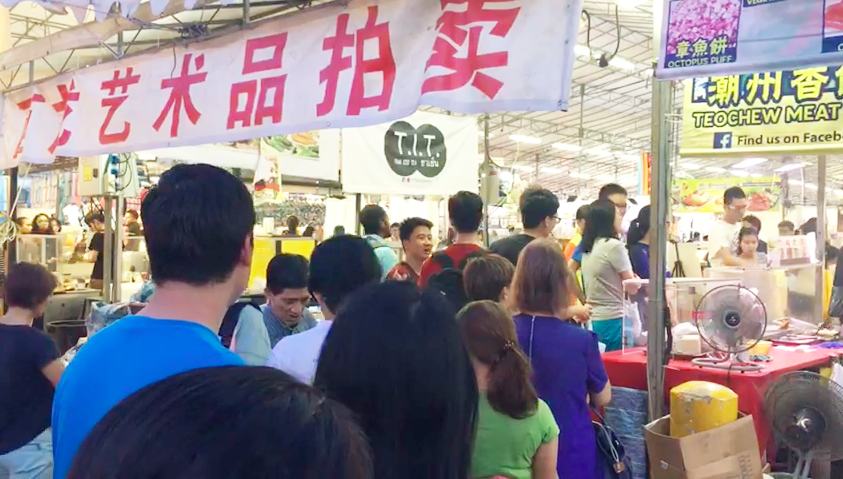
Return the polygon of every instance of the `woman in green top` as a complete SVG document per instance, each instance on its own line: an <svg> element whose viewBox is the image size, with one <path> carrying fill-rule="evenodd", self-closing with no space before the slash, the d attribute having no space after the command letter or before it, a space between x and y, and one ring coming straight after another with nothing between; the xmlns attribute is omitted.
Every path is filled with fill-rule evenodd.
<svg viewBox="0 0 843 479"><path fill-rule="evenodd" d="M530 380L531 366L519 347L513 321L503 307L492 301L478 301L468 305L458 314L458 324L474 368L480 393L477 435L472 460L472 475L474 479L500 477L519 479L557 479L556 467L559 429L547 404L538 398Z"/></svg>

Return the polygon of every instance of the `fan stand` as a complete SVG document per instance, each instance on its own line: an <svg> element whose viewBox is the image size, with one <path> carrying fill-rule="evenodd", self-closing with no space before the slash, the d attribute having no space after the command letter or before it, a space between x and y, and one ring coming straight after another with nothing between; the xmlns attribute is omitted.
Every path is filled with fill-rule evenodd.
<svg viewBox="0 0 843 479"><path fill-rule="evenodd" d="M746 362L740 359L736 353L729 353L729 354L719 357L709 354L709 356L704 358L697 358L692 360L692 364L702 367L707 367L711 368L744 372L760 371L763 368L760 365Z"/></svg>
<svg viewBox="0 0 843 479"><path fill-rule="evenodd" d="M801 452L797 452L798 456L796 467L792 475L792 479L808 479L811 467L813 456L813 450L809 450L804 456Z"/></svg>

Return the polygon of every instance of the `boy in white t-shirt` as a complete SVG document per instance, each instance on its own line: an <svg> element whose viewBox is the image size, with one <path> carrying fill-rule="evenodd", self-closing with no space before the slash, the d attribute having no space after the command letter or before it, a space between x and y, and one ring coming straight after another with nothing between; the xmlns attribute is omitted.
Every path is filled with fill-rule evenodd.
<svg viewBox="0 0 843 479"><path fill-rule="evenodd" d="M712 267L733 266L749 266L748 262L740 258L737 254L738 238L742 225L742 219L747 209L748 203L746 195L740 187L735 186L728 189L724 192L724 213L722 218L716 221L709 234L709 261Z"/></svg>

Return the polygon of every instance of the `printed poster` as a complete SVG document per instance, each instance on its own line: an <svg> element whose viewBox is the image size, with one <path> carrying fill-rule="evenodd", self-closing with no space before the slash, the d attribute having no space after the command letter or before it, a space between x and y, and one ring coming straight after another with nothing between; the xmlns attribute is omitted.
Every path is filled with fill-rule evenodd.
<svg viewBox="0 0 843 479"><path fill-rule="evenodd" d="M696 78L686 81L681 154L689 156L713 155L722 156L753 154L808 153L814 154L843 150L843 123L840 116L843 110L843 68L837 65L806 68L790 71L775 71L736 76Z"/></svg>
<svg viewBox="0 0 843 479"><path fill-rule="evenodd" d="M807 66L837 64L843 63L843 0L666 0L663 5L661 40L656 76L661 79L682 79L704 76L732 75L764 71L787 70Z"/></svg>
<svg viewBox="0 0 843 479"><path fill-rule="evenodd" d="M741 187L747 195L748 203L747 213L760 212L773 212L781 210L781 183L778 177L749 178L691 179L674 180L674 190L678 190L679 200L678 213L723 213L723 196L726 189L735 186Z"/></svg>

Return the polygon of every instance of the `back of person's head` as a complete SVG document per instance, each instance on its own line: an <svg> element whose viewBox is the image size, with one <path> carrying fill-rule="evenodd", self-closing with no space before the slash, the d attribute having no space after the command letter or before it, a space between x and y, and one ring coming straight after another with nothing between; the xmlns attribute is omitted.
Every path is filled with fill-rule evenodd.
<svg viewBox="0 0 843 479"><path fill-rule="evenodd" d="M400 241L407 241L411 240L414 231L419 227L425 227L432 230L433 223L426 219L418 217L410 217L398 224L399 234Z"/></svg>
<svg viewBox="0 0 843 479"><path fill-rule="evenodd" d="M338 225L334 227L333 232L333 236L341 236L346 234L346 231L343 225Z"/></svg>
<svg viewBox="0 0 843 479"><path fill-rule="evenodd" d="M650 215L651 209L649 205L648 205L641 208L636 219L631 222L627 236L628 245L633 245L641 241L646 235L650 229L651 223Z"/></svg>
<svg viewBox="0 0 843 479"><path fill-rule="evenodd" d="M780 231L784 230L785 231L791 232L795 231L795 225L793 222L788 220L785 220L778 223L777 227Z"/></svg>
<svg viewBox="0 0 843 479"><path fill-rule="evenodd" d="M359 221L363 229L365 235L381 235L384 231L388 218L386 211L378 205L371 204L364 207L359 214Z"/></svg>
<svg viewBox="0 0 843 479"><path fill-rule="evenodd" d="M290 233L296 233L298 229L299 225L299 220L297 216L293 215L292 215L288 217L287 222L287 228Z"/></svg>
<svg viewBox="0 0 843 479"><path fill-rule="evenodd" d="M536 392L531 382L532 369L528 360L518 345L516 331L511 317L501 305L492 301L479 301L467 305L458 315L458 325L469 353L474 359L489 368L488 387L486 392L489 403L496 411L519 420L535 413L538 401Z"/></svg>
<svg viewBox="0 0 843 479"><path fill-rule="evenodd" d="M616 223L617 207L609 200L605 200L599 199L591 204L582 237L581 243L583 252L587 253L591 252L597 239L602 238L612 238L616 237L618 233Z"/></svg>
<svg viewBox="0 0 843 479"><path fill-rule="evenodd" d="M137 210L133 209L130 209L126 211L126 214L136 220L139 219L140 216Z"/></svg>
<svg viewBox="0 0 843 479"><path fill-rule="evenodd" d="M530 242L521 252L515 271L512 284L512 303L519 312L532 314L545 313L559 314L562 309L568 306L569 297L568 289L569 273L564 255L560 247L553 239L542 239Z"/></svg>
<svg viewBox="0 0 843 479"><path fill-rule="evenodd" d="M523 225L525 229L533 229L537 228L548 218L552 218L556 217L560 204L559 200L553 193L546 189L538 187L530 187L523 192L519 202L519 207L522 218Z"/></svg>
<svg viewBox="0 0 843 479"><path fill-rule="evenodd" d="M271 368L234 366L199 369L172 376L141 389L116 405L90 432L75 456L68 479L188 478L221 479L237 478L370 479L374 476L366 438L348 410L311 387L300 383L285 373Z"/></svg>
<svg viewBox="0 0 843 479"><path fill-rule="evenodd" d="M85 223L91 227L97 223L105 223L105 216L101 213L90 213L85 216Z"/></svg>
<svg viewBox="0 0 843 479"><path fill-rule="evenodd" d="M464 286L468 299L472 301L490 300L498 302L502 300L506 289L511 284L515 269L510 261L498 255L490 254L469 261L463 273Z"/></svg>
<svg viewBox="0 0 843 479"><path fill-rule="evenodd" d="M321 296L322 301L335 315L347 297L362 287L366 285L380 281L381 275L381 266L372 248L363 238L353 235L343 235L330 238L317 246L313 251L310 264L308 288L312 294Z"/></svg>
<svg viewBox="0 0 843 479"><path fill-rule="evenodd" d="M3 285L3 297L7 307L15 307L32 311L38 313L40 308L44 305L55 289L58 283L55 277L42 265L31 263L22 262L11 265Z"/></svg>
<svg viewBox="0 0 843 479"><path fill-rule="evenodd" d="M800 226L799 230L802 235L806 235L812 233L816 233L818 228L817 223L817 218L815 217L810 219Z"/></svg>
<svg viewBox="0 0 843 479"><path fill-rule="evenodd" d="M741 199L746 199L746 195L742 188L737 186L733 186L725 190L724 195L724 205L731 205L734 200Z"/></svg>
<svg viewBox="0 0 843 479"><path fill-rule="evenodd" d="M609 200L612 195L618 195L627 196L628 194L627 190L623 187L619 185L614 183L604 185L599 191L598 196L598 200Z"/></svg>
<svg viewBox="0 0 843 479"><path fill-rule="evenodd" d="M757 216L752 215L748 215L743 218L743 222L749 224L750 226L754 228L760 233L762 224L760 220Z"/></svg>
<svg viewBox="0 0 843 479"><path fill-rule="evenodd" d="M478 402L477 386L470 360L460 336L453 309L442 295L431 291L422 292L412 283L392 281L368 287L352 297L333 326L323 346L314 385L325 390L328 396L346 405L355 413L371 443L377 478L428 479L469 478Z"/></svg>
<svg viewBox="0 0 843 479"><path fill-rule="evenodd" d="M579 207L576 212L576 216L575 217L576 221L585 221L587 218L589 209L589 205L586 204Z"/></svg>
<svg viewBox="0 0 843 479"><path fill-rule="evenodd" d="M448 204L449 220L454 227L457 233L472 233L478 231L483 218L483 203L482 199L478 194L467 191L460 191L449 198Z"/></svg>
<svg viewBox="0 0 843 479"><path fill-rule="evenodd" d="M241 268L234 294L239 295L247 280L251 262L252 238L255 215L252 198L244 183L221 168L205 164L186 165L180 164L165 172L156 186L151 189L142 202L142 218L152 277L159 286L171 281L197 286L227 282L237 268Z"/></svg>
<svg viewBox="0 0 843 479"><path fill-rule="evenodd" d="M269 263L266 272L266 287L274 294L280 294L286 289L303 289L308 287L308 270L309 264L307 259L301 255L293 254L284 253L276 255Z"/></svg>
<svg viewBox="0 0 843 479"><path fill-rule="evenodd" d="M305 229L302 234L303 237L313 237L315 229L312 225L308 225Z"/></svg>

